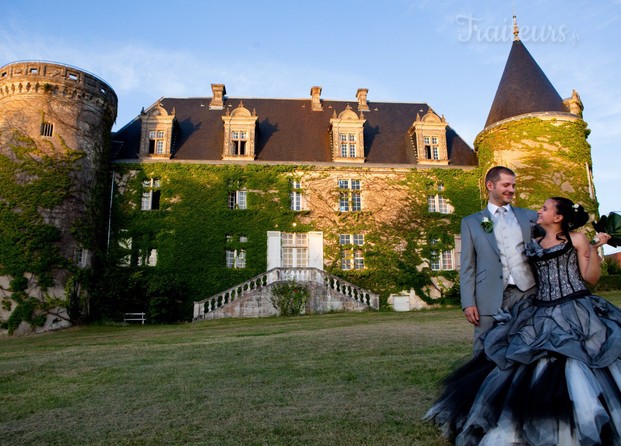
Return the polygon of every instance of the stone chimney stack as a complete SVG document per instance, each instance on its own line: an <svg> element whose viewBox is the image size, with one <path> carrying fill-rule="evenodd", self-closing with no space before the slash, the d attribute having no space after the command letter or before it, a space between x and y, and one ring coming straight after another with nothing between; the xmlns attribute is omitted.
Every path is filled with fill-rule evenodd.
<svg viewBox="0 0 621 446"><path fill-rule="evenodd" d="M226 89L224 84L211 84L213 96L212 100L209 106L209 110L222 110L224 106L224 97L226 94Z"/></svg>
<svg viewBox="0 0 621 446"><path fill-rule="evenodd" d="M356 96L358 100L358 111L368 111L370 110L368 105L367 100L368 89L363 88L359 88L357 91Z"/></svg>
<svg viewBox="0 0 621 446"><path fill-rule="evenodd" d="M322 90L323 89L319 86L313 86L310 91L311 97L311 101L312 111L322 111L323 109L320 98Z"/></svg>

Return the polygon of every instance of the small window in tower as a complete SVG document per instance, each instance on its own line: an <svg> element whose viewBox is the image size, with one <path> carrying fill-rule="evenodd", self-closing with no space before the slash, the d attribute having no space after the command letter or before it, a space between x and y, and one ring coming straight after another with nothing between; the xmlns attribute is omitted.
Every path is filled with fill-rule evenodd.
<svg viewBox="0 0 621 446"><path fill-rule="evenodd" d="M30 74L38 74L38 69L36 68L30 68L29 71Z"/></svg>
<svg viewBox="0 0 621 446"><path fill-rule="evenodd" d="M41 136L50 137L53 135L53 124L51 123L46 122L42 122L40 132Z"/></svg>
<svg viewBox="0 0 621 446"><path fill-rule="evenodd" d="M101 93L105 95L107 94L107 90L103 87L101 87L100 90Z"/></svg>
<svg viewBox="0 0 621 446"><path fill-rule="evenodd" d="M77 81L78 79L78 75L74 73L68 73L67 77L71 80Z"/></svg>
<svg viewBox="0 0 621 446"><path fill-rule="evenodd" d="M7 76L7 72L5 71L6 72L2 72L1 77L6 77Z"/></svg>

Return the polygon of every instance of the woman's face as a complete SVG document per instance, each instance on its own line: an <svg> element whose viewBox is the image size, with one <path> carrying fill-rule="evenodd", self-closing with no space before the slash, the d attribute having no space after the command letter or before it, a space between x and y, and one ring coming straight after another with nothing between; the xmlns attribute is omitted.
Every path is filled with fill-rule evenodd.
<svg viewBox="0 0 621 446"><path fill-rule="evenodd" d="M547 199L542 206L537 212L538 215L537 222L539 225L543 226L560 223L562 219L561 215L557 213L557 209L556 202L551 199Z"/></svg>

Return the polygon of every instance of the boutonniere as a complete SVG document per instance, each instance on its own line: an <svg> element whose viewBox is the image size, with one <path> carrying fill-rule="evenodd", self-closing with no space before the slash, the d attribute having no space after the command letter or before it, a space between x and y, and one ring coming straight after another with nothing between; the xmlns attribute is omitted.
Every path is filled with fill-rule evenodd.
<svg viewBox="0 0 621 446"><path fill-rule="evenodd" d="M491 233L493 230L493 224L491 220L487 217L483 217L482 221L481 222L481 226L486 233Z"/></svg>

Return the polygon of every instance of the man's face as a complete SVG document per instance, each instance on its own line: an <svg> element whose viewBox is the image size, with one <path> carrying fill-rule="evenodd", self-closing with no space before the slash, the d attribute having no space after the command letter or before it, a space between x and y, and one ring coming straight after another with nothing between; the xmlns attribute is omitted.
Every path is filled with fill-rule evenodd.
<svg viewBox="0 0 621 446"><path fill-rule="evenodd" d="M495 183L488 181L486 185L488 192L489 201L498 206L503 206L511 203L515 194L515 184L516 186L515 176L504 173L500 173L500 179Z"/></svg>

